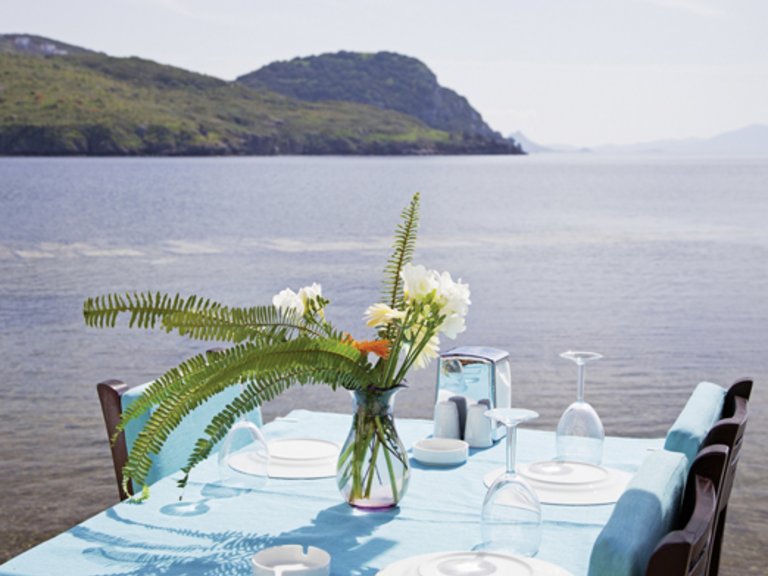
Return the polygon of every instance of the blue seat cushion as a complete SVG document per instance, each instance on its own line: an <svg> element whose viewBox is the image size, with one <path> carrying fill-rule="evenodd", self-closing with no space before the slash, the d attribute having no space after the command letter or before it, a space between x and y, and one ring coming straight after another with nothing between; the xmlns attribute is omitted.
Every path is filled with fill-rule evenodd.
<svg viewBox="0 0 768 576"><path fill-rule="evenodd" d="M151 484L168 475L179 471L187 462L197 440L205 436L204 430L216 414L220 411L239 394L239 387L231 386L191 412L169 436L158 455L151 455L152 465L146 483ZM125 431L126 442L129 452L138 435L148 420L153 409L128 422ZM133 402L141 396L151 383L148 383L131 388L121 396L121 404L123 411ZM260 428L262 424L261 410L258 408L246 417ZM139 490L135 485L133 490Z"/></svg>
<svg viewBox="0 0 768 576"><path fill-rule="evenodd" d="M703 441L714 424L721 418L725 393L724 388L709 382L699 383L680 414L668 432L664 448L669 451L680 452L686 455L690 466L698 452Z"/></svg>
<svg viewBox="0 0 768 576"><path fill-rule="evenodd" d="M679 514L687 473L688 463L684 454L660 450L649 453L617 503L607 523L598 536L590 556L588 576L644 576L650 558L659 541L674 527Z"/></svg>

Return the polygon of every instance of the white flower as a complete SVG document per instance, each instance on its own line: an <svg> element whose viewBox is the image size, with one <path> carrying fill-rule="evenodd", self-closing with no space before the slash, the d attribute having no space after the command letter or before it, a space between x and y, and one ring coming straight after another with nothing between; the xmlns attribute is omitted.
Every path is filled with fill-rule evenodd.
<svg viewBox="0 0 768 576"><path fill-rule="evenodd" d="M439 288L439 278L437 274L434 270L427 270L424 266L407 263L403 268L401 272L401 277L404 283L403 290L406 300L418 300L425 297Z"/></svg>
<svg viewBox="0 0 768 576"><path fill-rule="evenodd" d="M305 309L304 302L300 296L289 288L286 288L274 296L271 303L283 313L292 310L296 311L299 315L303 315Z"/></svg>
<svg viewBox="0 0 768 576"><path fill-rule="evenodd" d="M440 327L440 331L445 334L449 338L454 339L462 332L466 329L466 324L463 316L454 313L446 318Z"/></svg>
<svg viewBox="0 0 768 576"><path fill-rule="evenodd" d="M306 306L309 300L314 300L322 296L322 289L321 285L317 283L314 283L310 286L303 287L299 290L298 295L301 299L304 305Z"/></svg>
<svg viewBox="0 0 768 576"><path fill-rule="evenodd" d="M439 281L438 296L443 303L442 312L448 316L456 314L462 316L466 316L470 303L470 290L468 285L460 282L454 282L448 272L443 272L439 277Z"/></svg>
<svg viewBox="0 0 768 576"><path fill-rule="evenodd" d="M368 307L364 314L364 318L368 327L377 327L386 325L396 319L401 319L405 317L405 312L394 309L383 303L378 303Z"/></svg>
<svg viewBox="0 0 768 576"><path fill-rule="evenodd" d="M438 357L439 353L439 338L437 335L433 335L416 358L413 365L414 369L421 369L426 367L434 359Z"/></svg>

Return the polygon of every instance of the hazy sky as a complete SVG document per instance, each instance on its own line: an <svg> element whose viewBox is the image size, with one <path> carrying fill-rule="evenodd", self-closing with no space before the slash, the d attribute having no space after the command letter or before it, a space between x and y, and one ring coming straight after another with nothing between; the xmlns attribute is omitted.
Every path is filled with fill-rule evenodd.
<svg viewBox="0 0 768 576"><path fill-rule="evenodd" d="M538 142L589 145L708 135L754 123L768 123L768 0L192 0L0 0L0 33L24 32L42 35L119 56L134 55L232 80L271 61L338 50L367 51L389 50L420 58L436 73L440 82L467 97L493 127L506 134L519 129Z"/></svg>

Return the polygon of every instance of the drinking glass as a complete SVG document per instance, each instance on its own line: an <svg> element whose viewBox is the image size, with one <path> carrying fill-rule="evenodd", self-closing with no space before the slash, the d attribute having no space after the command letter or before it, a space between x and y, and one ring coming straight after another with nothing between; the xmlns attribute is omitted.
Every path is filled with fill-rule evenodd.
<svg viewBox="0 0 768 576"><path fill-rule="evenodd" d="M503 552L526 556L534 556L538 551L541 539L541 507L538 497L533 489L515 470L516 430L518 424L539 417L536 412L524 409L498 408L485 412L485 415L506 427L506 471L494 481L488 490L482 506L481 523L482 543L475 549Z"/></svg>
<svg viewBox="0 0 768 576"><path fill-rule="evenodd" d="M567 461L579 461L597 465L601 464L604 438L604 428L598 415L591 405L584 400L584 375L586 363L603 357L598 353L579 351L570 351L560 354L561 357L576 362L578 369L578 376L577 399L565 411L559 421L556 434L557 454L557 459Z"/></svg>
<svg viewBox="0 0 768 576"><path fill-rule="evenodd" d="M265 486L268 476L269 450L267 441L258 426L249 420L245 415L241 415L236 423L231 427L223 441L218 454L218 464L220 481L223 485L234 488L259 488ZM241 383L240 387L241 393L245 386Z"/></svg>

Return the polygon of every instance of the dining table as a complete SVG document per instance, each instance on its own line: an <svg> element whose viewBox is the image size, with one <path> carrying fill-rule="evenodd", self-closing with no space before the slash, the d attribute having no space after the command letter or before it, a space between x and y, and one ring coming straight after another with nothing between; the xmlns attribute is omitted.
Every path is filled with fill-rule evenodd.
<svg viewBox="0 0 768 576"><path fill-rule="evenodd" d="M319 547L331 555L331 574L341 576L372 576L398 560L430 553L471 550L481 542L480 512L487 489L482 480L489 471L504 465L505 449L503 440L486 449L471 449L466 463L452 466L433 466L420 463L412 457L408 490L397 507L380 511L362 511L349 506L338 491L335 478L303 479L268 478L254 487L245 488L222 481L215 454L194 469L183 495L173 474L152 485L149 499L140 503L121 502L3 564L0 568L1 575L185 575L189 574L252 575L252 556L264 548L290 544ZM587 575L591 548L614 508L614 503L583 505L543 504L542 509L542 537L537 559L556 564L576 576ZM343 444L351 427L352 415L299 409L266 424L262 429L266 439L313 438ZM607 436L604 445L602 466L633 474L649 452L662 448L664 438L632 438ZM555 431L521 427L517 433L517 462L521 464L555 459ZM431 420L397 418L397 430L410 455L414 443L431 435L434 427Z"/></svg>

